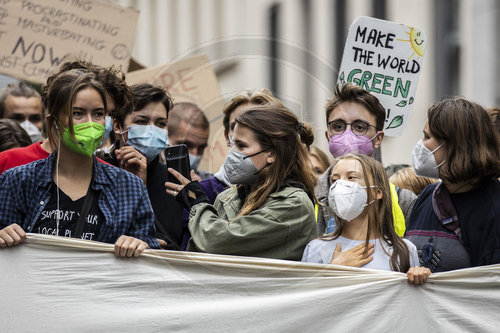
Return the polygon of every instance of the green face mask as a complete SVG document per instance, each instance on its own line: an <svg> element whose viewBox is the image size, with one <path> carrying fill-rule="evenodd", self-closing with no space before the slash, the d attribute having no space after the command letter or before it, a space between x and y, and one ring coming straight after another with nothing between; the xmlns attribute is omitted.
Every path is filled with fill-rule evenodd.
<svg viewBox="0 0 500 333"><path fill-rule="evenodd" d="M105 126L94 122L86 122L88 123L78 124L73 126L75 140L71 135L68 128L64 128L64 132L62 137L62 141L68 149L72 151L86 156L91 157L95 151L100 145L103 137L104 131Z"/></svg>

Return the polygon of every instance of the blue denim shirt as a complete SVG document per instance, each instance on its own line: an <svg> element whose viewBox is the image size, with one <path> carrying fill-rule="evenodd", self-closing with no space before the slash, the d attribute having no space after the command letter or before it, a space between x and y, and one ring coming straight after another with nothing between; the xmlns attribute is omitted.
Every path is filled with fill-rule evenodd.
<svg viewBox="0 0 500 333"><path fill-rule="evenodd" d="M146 188L141 180L133 174L119 168L99 162L94 158L92 189L99 192L98 205L105 218L105 222L102 226L96 241L114 243L122 235L132 236L147 242L150 248L159 248L159 244L155 238L154 215ZM0 229L17 222L26 232L31 232L41 213L49 201L55 155L51 154L48 158L10 169L0 175Z"/></svg>

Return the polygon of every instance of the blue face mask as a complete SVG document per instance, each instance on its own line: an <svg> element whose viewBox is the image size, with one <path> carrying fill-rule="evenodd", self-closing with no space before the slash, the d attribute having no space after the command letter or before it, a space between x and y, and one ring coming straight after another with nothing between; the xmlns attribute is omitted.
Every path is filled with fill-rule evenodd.
<svg viewBox="0 0 500 333"><path fill-rule="evenodd" d="M149 162L158 156L162 150L164 150L168 145L168 134L167 130L162 129L154 125L133 125L128 127L128 137L127 144L135 148L145 156Z"/></svg>
<svg viewBox="0 0 500 333"><path fill-rule="evenodd" d="M109 137L110 134L113 129L113 122L111 116L106 116L105 119L105 126L104 130L103 139L101 145L102 145L106 142Z"/></svg>
<svg viewBox="0 0 500 333"><path fill-rule="evenodd" d="M202 157L202 155L197 155L189 154L189 157L191 169L195 170L196 171L198 167Z"/></svg>

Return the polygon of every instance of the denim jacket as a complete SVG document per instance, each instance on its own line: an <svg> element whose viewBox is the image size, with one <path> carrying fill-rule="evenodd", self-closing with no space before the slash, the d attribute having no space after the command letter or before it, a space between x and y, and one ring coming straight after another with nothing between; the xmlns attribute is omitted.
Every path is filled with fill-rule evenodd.
<svg viewBox="0 0 500 333"><path fill-rule="evenodd" d="M122 235L126 235L140 239L148 243L150 248L159 248L159 244L155 238L154 215L145 186L139 178L124 170L99 162L94 156L93 167L92 189L98 192L98 205L105 218L96 241L114 243ZM48 158L10 169L0 175L0 229L14 223L18 224L27 232L31 232L41 213L49 201L55 154L51 154Z"/></svg>

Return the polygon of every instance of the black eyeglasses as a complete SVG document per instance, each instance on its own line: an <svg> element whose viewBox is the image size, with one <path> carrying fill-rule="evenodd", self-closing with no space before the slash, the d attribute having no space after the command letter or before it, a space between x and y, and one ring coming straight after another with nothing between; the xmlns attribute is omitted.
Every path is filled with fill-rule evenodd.
<svg viewBox="0 0 500 333"><path fill-rule="evenodd" d="M328 122L328 131L333 134L336 135L344 133L344 132L349 124L351 127L351 131L356 135L364 135L368 131L369 127L377 127L361 120L357 120L351 123L347 123L343 120L339 119Z"/></svg>

